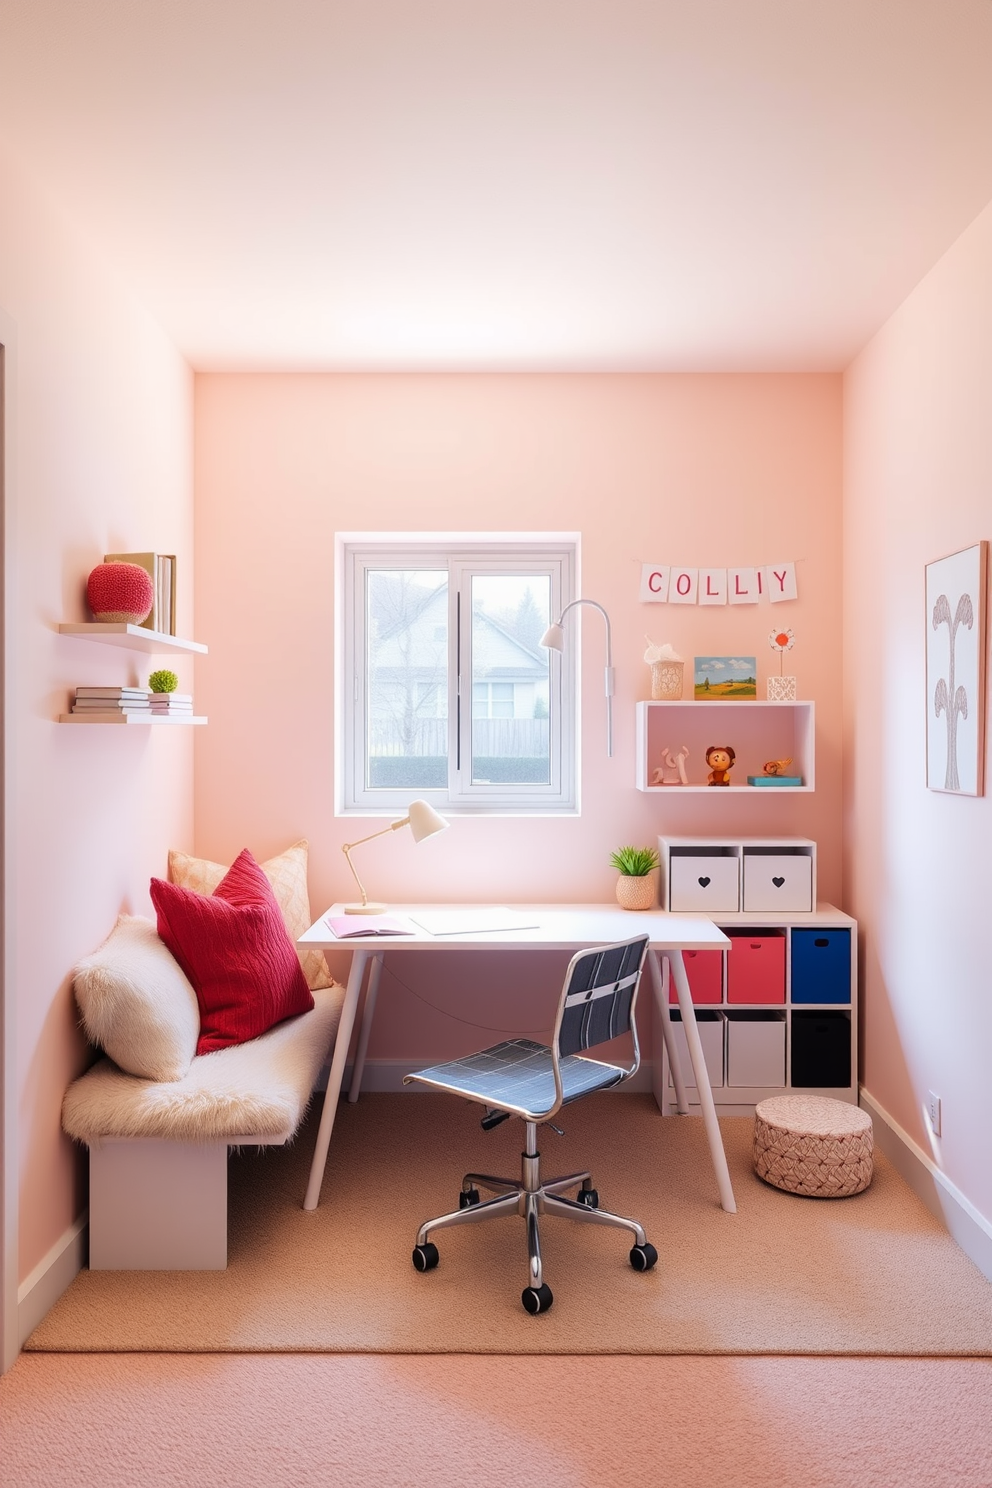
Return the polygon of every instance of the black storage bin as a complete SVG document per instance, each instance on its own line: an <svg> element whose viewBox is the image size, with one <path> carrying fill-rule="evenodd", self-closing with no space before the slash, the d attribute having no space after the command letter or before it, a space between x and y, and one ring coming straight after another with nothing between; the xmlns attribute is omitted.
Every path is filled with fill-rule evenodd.
<svg viewBox="0 0 992 1488"><path fill-rule="evenodd" d="M791 1083L792 1087L847 1088L851 1083L851 1019L842 1012L826 1011L793 1011L792 1015L791 1068Z"/></svg>

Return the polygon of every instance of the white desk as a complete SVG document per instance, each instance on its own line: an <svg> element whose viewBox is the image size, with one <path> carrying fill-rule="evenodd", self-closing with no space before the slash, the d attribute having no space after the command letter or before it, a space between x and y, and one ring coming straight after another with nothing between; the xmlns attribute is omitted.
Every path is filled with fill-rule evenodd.
<svg viewBox="0 0 992 1488"><path fill-rule="evenodd" d="M661 960L667 962L675 986L722 1206L728 1213L737 1211L681 951L722 948L730 941L714 923L702 917L655 912L629 912L610 905L509 905L537 922L536 928L435 936L423 931L399 937L362 936L337 939L326 920L344 912L343 905L333 905L297 942L308 949L350 950L352 958L304 1205L308 1211L317 1207L332 1130L366 968L372 962L349 1099L354 1102L358 1097L384 954L389 950L442 952L448 948L491 952L500 950L575 950L626 939L643 931L650 936L649 966L661 1032L667 1048L680 1114L688 1110L671 1024ZM473 906L391 905L388 913L405 917L444 909L470 911Z"/></svg>

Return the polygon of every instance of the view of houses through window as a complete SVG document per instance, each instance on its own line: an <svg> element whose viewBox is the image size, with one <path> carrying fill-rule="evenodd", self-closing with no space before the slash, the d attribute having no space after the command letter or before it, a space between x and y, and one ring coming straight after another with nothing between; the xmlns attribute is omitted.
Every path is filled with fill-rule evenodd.
<svg viewBox="0 0 992 1488"><path fill-rule="evenodd" d="M543 649L540 638L574 596L579 555L576 534L338 534L338 747L334 764L340 811L398 812L419 795L442 809L513 813L573 811L577 808L576 645L563 655Z"/></svg>
<svg viewBox="0 0 992 1488"><path fill-rule="evenodd" d="M470 766L472 784L549 784L551 776L549 659L539 642L551 619L551 580L547 573L474 573L468 576L468 605L452 606L448 569L369 568L366 573L367 699L367 788L423 790L448 787L451 749L456 749ZM452 663L471 653L470 703L454 736L450 726ZM456 627L470 616L470 636L451 637L452 614Z"/></svg>

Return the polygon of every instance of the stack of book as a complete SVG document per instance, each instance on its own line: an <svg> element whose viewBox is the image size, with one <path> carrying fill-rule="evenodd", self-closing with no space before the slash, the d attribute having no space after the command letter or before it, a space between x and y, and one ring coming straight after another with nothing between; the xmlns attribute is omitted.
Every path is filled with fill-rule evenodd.
<svg viewBox="0 0 992 1488"><path fill-rule="evenodd" d="M147 716L151 713L150 694L144 689L128 687L88 687L77 687L72 712L79 713L141 714Z"/></svg>
<svg viewBox="0 0 992 1488"><path fill-rule="evenodd" d="M166 634L175 634L176 560L174 555L141 552L137 553L116 553L104 555L104 562L129 562L144 568L152 578L155 594L153 606L149 616L141 623L144 628Z"/></svg>
<svg viewBox="0 0 992 1488"><path fill-rule="evenodd" d="M192 716L193 708L192 694L168 693L158 693L152 692L148 694L150 710L153 716Z"/></svg>

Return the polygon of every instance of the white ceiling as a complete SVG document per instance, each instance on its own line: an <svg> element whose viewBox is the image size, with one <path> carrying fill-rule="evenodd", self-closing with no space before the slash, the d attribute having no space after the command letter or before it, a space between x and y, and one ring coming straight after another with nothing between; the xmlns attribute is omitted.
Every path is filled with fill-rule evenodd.
<svg viewBox="0 0 992 1488"><path fill-rule="evenodd" d="M762 370L842 368L992 196L992 0L0 0L0 141L102 245L196 367L252 369Z"/></svg>

